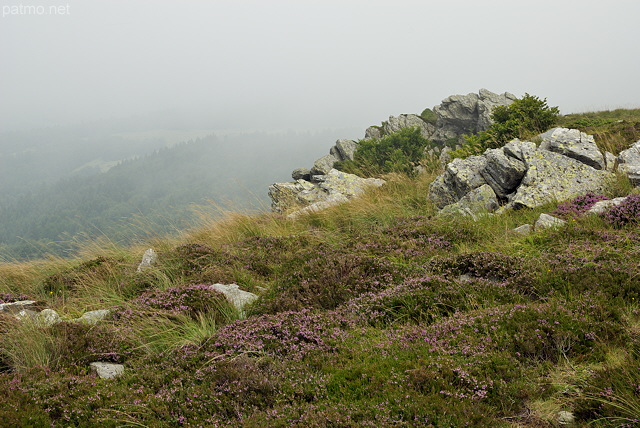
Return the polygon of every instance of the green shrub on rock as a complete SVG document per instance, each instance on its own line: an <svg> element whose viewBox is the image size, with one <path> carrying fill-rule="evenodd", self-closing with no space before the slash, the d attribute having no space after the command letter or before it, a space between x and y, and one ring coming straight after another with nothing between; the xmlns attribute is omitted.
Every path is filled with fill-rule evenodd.
<svg viewBox="0 0 640 428"><path fill-rule="evenodd" d="M367 177L391 172L404 173L412 176L414 168L423 157L424 150L429 141L422 136L418 128L405 128L397 132L379 139L360 140L353 159L335 163L335 168L345 172Z"/></svg>
<svg viewBox="0 0 640 428"><path fill-rule="evenodd" d="M482 131L476 134L465 136L465 143L463 147L451 153L452 157L465 157L482 153L487 149L500 147L515 138L529 138L533 135L543 132L552 127L557 122L559 114L559 107L548 107L546 100L526 93L522 98L514 100L513 104L495 107L491 116L494 122L486 131Z"/></svg>

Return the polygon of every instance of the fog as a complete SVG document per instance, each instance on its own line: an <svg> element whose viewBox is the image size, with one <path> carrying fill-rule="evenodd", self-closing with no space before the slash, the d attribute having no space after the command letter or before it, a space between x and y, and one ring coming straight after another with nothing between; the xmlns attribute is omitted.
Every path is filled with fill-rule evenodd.
<svg viewBox="0 0 640 428"><path fill-rule="evenodd" d="M3 0L0 22L0 130L5 130L75 124L106 119L157 116L168 125L186 128L227 129L313 129L348 127L365 128L386 119L391 114L412 113L437 104L448 95L475 92L480 88L522 95L526 92L548 99L549 105L558 105L564 113L640 105L640 57L638 53L640 2L632 0L519 2L504 0L472 1L312 1L217 0L213 1L123 0L33 1Z"/></svg>

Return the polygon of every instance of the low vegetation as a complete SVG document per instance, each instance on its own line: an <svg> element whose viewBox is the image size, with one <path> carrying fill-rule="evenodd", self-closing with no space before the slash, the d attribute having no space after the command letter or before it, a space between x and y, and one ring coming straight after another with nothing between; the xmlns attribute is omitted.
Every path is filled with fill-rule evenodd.
<svg viewBox="0 0 640 428"><path fill-rule="evenodd" d="M640 420L640 218L637 195L608 217L578 215L604 196L586 195L573 201L472 220L464 218L439 218L425 195L436 170L412 177L397 172L385 175L388 184L352 202L290 220L275 214L253 216L231 213L222 219L207 219L179 237L148 242L159 254L157 262L143 273L135 270L145 247L108 246L88 248L77 258L0 264L0 303L31 298L71 319L89 310L111 308L112 318L93 326L66 321L50 327L0 314L0 424L7 426L149 426L237 426L254 427L277 426L429 426L554 427L561 411L572 412L578 426L637 426ZM208 283L235 283L261 298L240 312L207 287ZM525 236L514 234L512 229L553 211L569 220L566 226ZM88 364L96 360L124 363L124 375L107 381L89 373Z"/></svg>
<svg viewBox="0 0 640 428"><path fill-rule="evenodd" d="M347 160L336 162L334 167L342 171L366 177L392 172L413 175L424 154L424 150L430 142L422 136L418 128L405 128L397 132L377 139L360 140L353 160Z"/></svg>

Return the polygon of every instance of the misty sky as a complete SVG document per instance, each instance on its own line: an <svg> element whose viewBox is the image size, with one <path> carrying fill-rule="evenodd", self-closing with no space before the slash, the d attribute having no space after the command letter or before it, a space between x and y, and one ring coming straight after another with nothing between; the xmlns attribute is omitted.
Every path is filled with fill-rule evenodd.
<svg viewBox="0 0 640 428"><path fill-rule="evenodd" d="M558 105L563 113L640 106L640 24L640 0L435 1L268 0L99 0L0 0L0 129L17 129L161 113L189 127L313 129L317 128L366 127L386 119L390 114L417 113L438 103L448 95L476 92L481 88L520 95L526 92L548 99L549 105ZM26 6L36 6L37 14L29 14Z"/></svg>

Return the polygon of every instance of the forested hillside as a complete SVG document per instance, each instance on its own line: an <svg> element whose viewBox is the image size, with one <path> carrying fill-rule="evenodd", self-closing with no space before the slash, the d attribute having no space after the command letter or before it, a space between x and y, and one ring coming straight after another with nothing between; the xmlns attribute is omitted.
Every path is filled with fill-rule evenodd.
<svg viewBox="0 0 640 428"><path fill-rule="evenodd" d="M62 255L74 250L80 241L102 236L120 243L128 243L154 235L168 233L192 225L195 217L194 205L239 210L261 210L269 205L265 190L274 178L287 179L291 169L316 155L321 155L341 131L269 133L259 132L217 137L213 135L179 143L168 142L160 138L132 138L131 134L86 136L53 131L48 134L44 132L23 136L3 136L0 154L0 254L9 259L39 257L48 253Z"/></svg>

